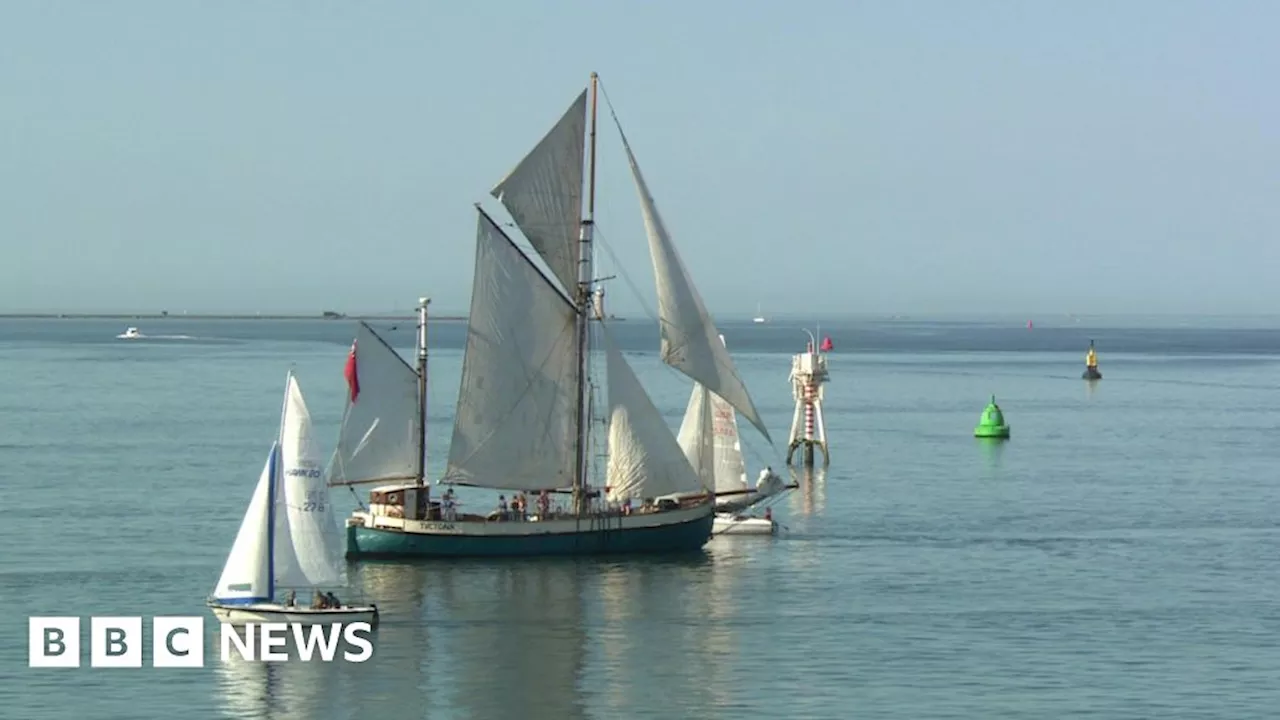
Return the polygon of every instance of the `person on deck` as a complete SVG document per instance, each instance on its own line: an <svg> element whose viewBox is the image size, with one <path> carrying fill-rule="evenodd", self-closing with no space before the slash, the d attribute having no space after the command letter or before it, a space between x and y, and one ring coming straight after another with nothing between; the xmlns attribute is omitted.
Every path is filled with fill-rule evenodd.
<svg viewBox="0 0 1280 720"><path fill-rule="evenodd" d="M456 520L456 503L453 488L449 488L443 496L443 511L445 520L451 522Z"/></svg>

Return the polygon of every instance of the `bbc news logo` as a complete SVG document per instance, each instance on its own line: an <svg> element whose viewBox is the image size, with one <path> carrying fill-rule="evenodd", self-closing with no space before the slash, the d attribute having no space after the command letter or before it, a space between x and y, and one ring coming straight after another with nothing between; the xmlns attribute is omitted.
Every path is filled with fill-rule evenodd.
<svg viewBox="0 0 1280 720"><path fill-rule="evenodd" d="M324 662L333 662L337 656L348 662L366 662L373 654L370 622L355 622L346 624L308 625L297 623L264 623L243 625L243 637L233 626L220 623L220 654L223 662L229 661L235 652L245 661L284 662L292 659L287 649L292 638L299 660L308 662L317 657ZM156 667L203 667L205 663L205 643L204 618L199 616L158 616L151 619L151 666ZM139 668L143 666L143 617L90 617L90 666L97 668ZM29 617L29 667L81 667L81 617ZM338 653L342 641L355 648Z"/></svg>

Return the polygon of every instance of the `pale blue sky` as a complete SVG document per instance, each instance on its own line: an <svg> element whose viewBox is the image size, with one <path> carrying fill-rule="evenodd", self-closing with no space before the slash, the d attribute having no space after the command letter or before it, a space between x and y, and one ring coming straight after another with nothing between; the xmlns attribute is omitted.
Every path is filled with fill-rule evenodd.
<svg viewBox="0 0 1280 720"><path fill-rule="evenodd" d="M1280 116L1278 99L1280 2L996 2L640 1L124 2L8 1L0 14L0 309L371 311L409 307L420 293L432 294L438 312L461 312L468 304L476 227L473 207L553 123L595 70L601 73L665 219L712 312L724 316L769 312L935 312L1273 312L1280 308ZM652 306L652 275L634 188L606 113L602 123L598 221L602 232ZM640 302L624 283L609 292L613 311L632 315ZM618 269L601 252L601 272Z"/></svg>

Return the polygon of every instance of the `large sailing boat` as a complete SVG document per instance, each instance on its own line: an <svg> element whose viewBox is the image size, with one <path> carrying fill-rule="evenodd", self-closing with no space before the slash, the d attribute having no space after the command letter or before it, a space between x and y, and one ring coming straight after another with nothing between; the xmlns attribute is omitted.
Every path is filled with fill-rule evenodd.
<svg viewBox="0 0 1280 720"><path fill-rule="evenodd" d="M361 422L345 422L336 464L346 466L339 483L402 480L371 491L369 509L354 512L347 522L347 557L554 555L688 551L700 549L712 534L715 488L704 484L612 338L597 293L593 253L598 79L593 73L590 86L514 170L492 190L550 272L543 272L479 204L474 281L460 390L444 484L485 488L535 496L522 510L458 514L450 493L432 502L419 463L417 477L404 475L409 461L420 461L422 454L371 455L366 470L350 472L353 458L383 424L393 438L409 438L416 430L402 389L410 376L399 371L365 375L362 355L357 359L358 404L372 385L377 398L396 397L366 411ZM622 138L640 198L657 283L662 361L724 398L768 438L768 433L662 223L624 134ZM593 482L593 383L590 360L596 343L602 345L606 367L608 431L603 482ZM566 510L551 510L550 497L565 494L572 499ZM418 352L425 359L425 311ZM582 214L584 178L587 190L586 213ZM367 341L358 338L356 352L362 352ZM587 138L588 95L591 121ZM417 377L425 379L425 360ZM426 400L415 394L419 410Z"/></svg>
<svg viewBox="0 0 1280 720"><path fill-rule="evenodd" d="M290 622L310 625L360 621L378 623L377 606L308 606L305 593L344 585L341 564L341 539L332 513L329 494L312 437L310 415L293 372L288 373L278 439L273 445L217 584L207 604L219 621L232 625L266 622ZM276 601L277 589L304 590L303 604Z"/></svg>

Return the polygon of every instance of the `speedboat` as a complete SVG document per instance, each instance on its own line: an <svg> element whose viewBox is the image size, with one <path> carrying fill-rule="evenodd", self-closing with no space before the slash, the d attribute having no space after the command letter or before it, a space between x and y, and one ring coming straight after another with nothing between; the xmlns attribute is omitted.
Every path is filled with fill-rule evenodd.
<svg viewBox="0 0 1280 720"><path fill-rule="evenodd" d="M777 522L771 519L726 513L717 513L714 518L713 529L713 535L727 534L732 535L772 535L777 533Z"/></svg>
<svg viewBox="0 0 1280 720"><path fill-rule="evenodd" d="M143 337L143 336L136 327L128 327L124 333L117 335L117 338L122 339L138 339Z"/></svg>

